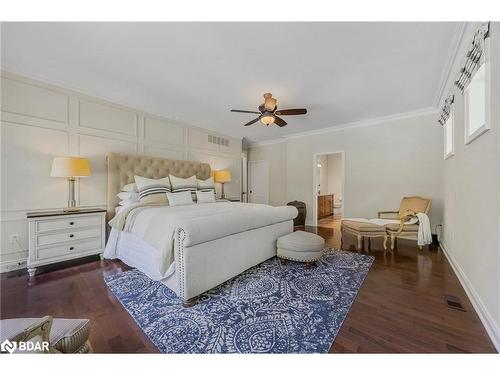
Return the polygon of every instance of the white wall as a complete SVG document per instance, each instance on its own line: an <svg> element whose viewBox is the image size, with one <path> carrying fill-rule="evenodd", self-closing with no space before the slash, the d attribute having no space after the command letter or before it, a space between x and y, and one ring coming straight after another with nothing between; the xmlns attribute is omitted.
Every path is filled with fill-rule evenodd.
<svg viewBox="0 0 500 375"><path fill-rule="evenodd" d="M207 162L215 169L230 169L233 175L232 182L225 186L228 197L240 197L241 165L241 140L228 137L106 101L2 71L1 76L1 92L2 96L1 111L1 225L0 269L4 271L16 268L26 260L28 244L26 212L31 211L64 208L67 200L67 182L63 179L49 177L53 155L78 155L89 158L92 176L82 179L77 190L77 197L81 206L90 207L106 206L106 176L105 155L110 152L119 152ZM229 140L229 147L208 142L208 135L221 136ZM19 243L10 241L13 234L21 236Z"/></svg>
<svg viewBox="0 0 500 375"><path fill-rule="evenodd" d="M314 153L330 153L344 151L345 163L345 189L343 193L344 217L374 217L379 210L397 209L402 197L406 195L418 195L433 198L433 205L430 215L433 227L442 223L443 197L442 181L443 167L443 138L442 129L436 124L436 114L431 114L378 123L370 126L348 128L321 134L288 139L283 143L252 147L250 151L250 160L268 157L270 168L282 171L286 168L286 184L277 179L273 181L281 186L277 190L270 181L271 189L275 191L274 201L279 203L295 200L305 201L307 208L307 223L312 224L313 176L315 165L313 158Z"/></svg>
<svg viewBox="0 0 500 375"><path fill-rule="evenodd" d="M444 161L444 224L441 242L462 283L497 347L500 351L500 197L500 134L499 130L500 122L500 40L500 23L491 23L490 39L491 55L491 99L492 107L491 118L492 122L491 129L468 145L464 145L464 101L461 91L454 89L455 99L455 126L454 139L455 155Z"/></svg>

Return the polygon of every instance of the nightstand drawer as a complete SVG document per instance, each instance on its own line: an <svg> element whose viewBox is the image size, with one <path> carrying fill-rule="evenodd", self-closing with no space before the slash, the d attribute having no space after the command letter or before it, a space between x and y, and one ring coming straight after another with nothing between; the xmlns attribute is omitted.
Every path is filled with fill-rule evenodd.
<svg viewBox="0 0 500 375"><path fill-rule="evenodd" d="M41 221L37 222L37 232L44 232L48 231L65 229L78 228L89 226L101 226L101 215L84 215L86 216L61 218Z"/></svg>
<svg viewBox="0 0 500 375"><path fill-rule="evenodd" d="M86 252L92 250L101 248L101 241L100 237L95 239L62 245L54 246L50 247L40 248L36 250L36 260L40 260L53 258L70 255L74 253Z"/></svg>
<svg viewBox="0 0 500 375"><path fill-rule="evenodd" d="M67 229L64 233L46 234L38 235L36 243L37 246L41 246L50 245L62 242L70 241L74 241L88 238L101 237L101 227L93 227L88 229L71 231Z"/></svg>

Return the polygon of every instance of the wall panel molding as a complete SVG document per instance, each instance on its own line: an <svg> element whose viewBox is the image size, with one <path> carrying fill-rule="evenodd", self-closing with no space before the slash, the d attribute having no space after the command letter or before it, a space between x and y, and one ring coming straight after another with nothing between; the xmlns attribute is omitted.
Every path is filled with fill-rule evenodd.
<svg viewBox="0 0 500 375"><path fill-rule="evenodd" d="M88 157L91 165L91 176L78 182L76 188L77 201L85 208L103 207L106 203L106 153L113 152L135 153L170 158L188 160L193 152L197 160L210 163L213 169L230 168L235 176L232 183L227 185L226 191L233 197L239 197L241 140L230 137L98 98L1 70L2 107L0 124L2 148L2 207L1 214L2 232L0 272L25 267L26 251L9 241L12 234L19 234L21 244L27 244L27 227L26 212L61 209L65 206L67 197L67 181L63 178L50 178L50 166L54 155L68 155ZM208 143L208 134L228 138L231 148Z"/></svg>

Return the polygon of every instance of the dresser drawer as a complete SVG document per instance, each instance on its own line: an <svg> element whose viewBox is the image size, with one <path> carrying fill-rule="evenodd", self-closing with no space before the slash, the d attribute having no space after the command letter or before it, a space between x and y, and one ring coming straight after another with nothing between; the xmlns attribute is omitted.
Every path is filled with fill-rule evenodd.
<svg viewBox="0 0 500 375"><path fill-rule="evenodd" d="M36 260L41 260L59 257L66 256L73 254L86 252L88 251L101 249L101 238L96 238L85 241L82 241L77 243L73 243L42 248L36 249Z"/></svg>
<svg viewBox="0 0 500 375"><path fill-rule="evenodd" d="M41 234L37 236L36 245L41 246L50 245L62 242L73 241L89 238L97 237L101 238L101 227L91 227L91 228L80 230L70 231L72 230L67 230L63 233L47 234Z"/></svg>
<svg viewBox="0 0 500 375"><path fill-rule="evenodd" d="M79 217L71 217L54 219L41 221L37 223L37 232L44 232L48 231L65 229L78 228L90 226L101 226L101 215L86 215Z"/></svg>

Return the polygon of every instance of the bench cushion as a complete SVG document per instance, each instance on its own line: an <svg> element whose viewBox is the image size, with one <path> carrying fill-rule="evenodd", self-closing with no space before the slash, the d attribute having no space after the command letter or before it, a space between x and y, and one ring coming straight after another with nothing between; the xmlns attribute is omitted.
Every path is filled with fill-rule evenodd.
<svg viewBox="0 0 500 375"><path fill-rule="evenodd" d="M342 220L342 226L352 230L355 231L360 232L361 235L364 232L372 232L370 233L376 232L385 233L385 227L380 225L378 225L368 222L356 221L346 220Z"/></svg>

